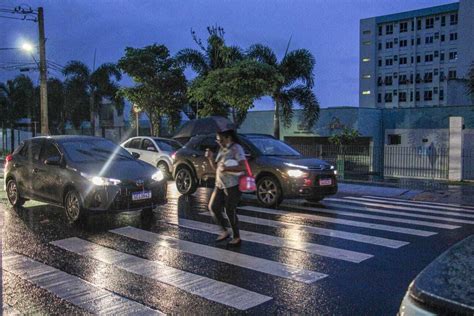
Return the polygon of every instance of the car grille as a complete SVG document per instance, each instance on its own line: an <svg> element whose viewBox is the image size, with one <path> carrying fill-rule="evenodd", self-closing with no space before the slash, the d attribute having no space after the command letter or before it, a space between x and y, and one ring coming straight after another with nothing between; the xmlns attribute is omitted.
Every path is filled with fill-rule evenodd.
<svg viewBox="0 0 474 316"><path fill-rule="evenodd" d="M166 199L166 193L167 189L166 185L159 185L152 188L145 184L143 188L138 186L134 183L122 183L120 193L116 197L112 205L112 209L117 210L128 209L132 209L144 207L151 207L155 205L162 204ZM140 192L144 190L148 190L152 191L152 198L143 200L133 201L132 198L132 194L136 192Z"/></svg>

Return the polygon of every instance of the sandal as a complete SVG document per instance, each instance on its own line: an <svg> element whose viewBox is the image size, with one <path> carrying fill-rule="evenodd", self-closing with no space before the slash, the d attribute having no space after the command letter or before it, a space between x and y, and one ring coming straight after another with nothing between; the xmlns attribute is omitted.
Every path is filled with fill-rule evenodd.
<svg viewBox="0 0 474 316"><path fill-rule="evenodd" d="M220 234L219 235L216 239L217 242L222 241L228 238L231 235L226 231L224 232L223 232Z"/></svg>
<svg viewBox="0 0 474 316"><path fill-rule="evenodd" d="M239 238L233 238L232 240L228 242L228 246L240 246L241 242L241 239Z"/></svg>

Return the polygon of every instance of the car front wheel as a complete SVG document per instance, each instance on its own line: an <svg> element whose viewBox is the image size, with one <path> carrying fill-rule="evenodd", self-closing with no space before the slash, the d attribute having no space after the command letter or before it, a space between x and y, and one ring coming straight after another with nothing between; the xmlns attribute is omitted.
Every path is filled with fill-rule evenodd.
<svg viewBox="0 0 474 316"><path fill-rule="evenodd" d="M257 185L257 198L260 204L266 207L276 207L282 202L283 198L282 190L280 185L278 181L275 177L271 176L265 176L258 180Z"/></svg>
<svg viewBox="0 0 474 316"><path fill-rule="evenodd" d="M8 199L11 205L15 207L17 206L21 206L25 203L25 199L21 198L18 189L17 184L15 180L12 179L8 181L6 190Z"/></svg>
<svg viewBox="0 0 474 316"><path fill-rule="evenodd" d="M72 190L68 191L64 200L64 205L66 218L69 223L74 223L84 217L85 213L81 200L79 193L75 190Z"/></svg>
<svg viewBox="0 0 474 316"><path fill-rule="evenodd" d="M159 162L157 166L161 171L162 172L165 179L167 180L171 178L171 174L167 164L165 162L161 161L162 162Z"/></svg>
<svg viewBox="0 0 474 316"><path fill-rule="evenodd" d="M175 180L177 189L181 194L187 195L192 194L196 191L197 187L197 184L191 172L188 168L184 167L182 167L176 172L176 176Z"/></svg>

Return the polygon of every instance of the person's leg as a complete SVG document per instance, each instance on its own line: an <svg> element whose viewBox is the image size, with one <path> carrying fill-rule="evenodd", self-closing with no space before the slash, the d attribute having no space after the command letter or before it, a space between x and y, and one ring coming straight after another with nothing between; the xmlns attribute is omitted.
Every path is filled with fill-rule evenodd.
<svg viewBox="0 0 474 316"><path fill-rule="evenodd" d="M218 241L226 239L229 235L228 230L227 232L226 222L223 216L223 211L225 203L225 195L224 190L219 189L215 188L211 196L208 206L211 215L215 223L222 227L222 232L217 239Z"/></svg>
<svg viewBox="0 0 474 316"><path fill-rule="evenodd" d="M233 233L233 241L230 243L236 243L240 242L240 235L238 225L238 218L236 212L237 206L240 201L241 193L238 188L238 186L234 186L226 189L225 205L226 213L228 217Z"/></svg>

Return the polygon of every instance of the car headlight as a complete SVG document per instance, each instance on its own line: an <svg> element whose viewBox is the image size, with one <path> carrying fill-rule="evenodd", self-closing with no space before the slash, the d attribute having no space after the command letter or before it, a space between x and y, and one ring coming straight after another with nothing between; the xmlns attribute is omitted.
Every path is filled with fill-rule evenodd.
<svg viewBox="0 0 474 316"><path fill-rule="evenodd" d="M97 186L117 185L121 183L121 180L111 178L107 178L98 176L94 176L83 173L80 174L87 179L93 184Z"/></svg>
<svg viewBox="0 0 474 316"><path fill-rule="evenodd" d="M336 169L335 168L335 166L331 165L330 168L332 170Z"/></svg>
<svg viewBox="0 0 474 316"><path fill-rule="evenodd" d="M287 171L287 174L291 177L297 178L306 177L308 176L308 173L302 171L297 169L292 169Z"/></svg>
<svg viewBox="0 0 474 316"><path fill-rule="evenodd" d="M160 181L164 179L164 176L161 170L156 171L153 175L151 176L152 180L156 181Z"/></svg>

